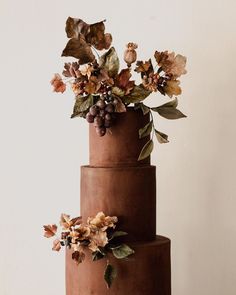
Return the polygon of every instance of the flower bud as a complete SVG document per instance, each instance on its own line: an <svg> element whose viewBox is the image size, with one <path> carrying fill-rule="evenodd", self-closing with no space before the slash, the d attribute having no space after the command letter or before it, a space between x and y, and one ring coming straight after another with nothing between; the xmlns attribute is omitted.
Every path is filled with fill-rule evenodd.
<svg viewBox="0 0 236 295"><path fill-rule="evenodd" d="M137 54L135 49L137 49L137 44L131 42L127 44L127 48L124 53L124 60L127 64L129 68L133 62L134 63L135 62L137 58Z"/></svg>

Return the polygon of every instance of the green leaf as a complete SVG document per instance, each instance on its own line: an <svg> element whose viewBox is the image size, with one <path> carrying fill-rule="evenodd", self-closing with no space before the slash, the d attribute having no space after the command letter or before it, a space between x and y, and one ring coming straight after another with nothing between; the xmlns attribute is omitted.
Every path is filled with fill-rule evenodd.
<svg viewBox="0 0 236 295"><path fill-rule="evenodd" d="M142 103L140 103L142 111L144 115L148 114L150 112L150 108L145 105Z"/></svg>
<svg viewBox="0 0 236 295"><path fill-rule="evenodd" d="M177 119L183 118L187 116L182 113L182 112L175 108L171 107L159 107L154 110L154 111L158 112L160 116L164 117L164 118L172 120Z"/></svg>
<svg viewBox="0 0 236 295"><path fill-rule="evenodd" d="M169 136L155 129L155 134L157 139L159 143L167 143L169 142L168 137Z"/></svg>
<svg viewBox="0 0 236 295"><path fill-rule="evenodd" d="M151 153L153 149L154 145L152 140L149 140L144 146L141 151L139 156L138 161L142 160L148 157Z"/></svg>
<svg viewBox="0 0 236 295"><path fill-rule="evenodd" d="M151 92L147 90L141 85L137 86L136 84L130 94L124 96L123 101L126 103L137 103L142 101L151 94Z"/></svg>
<svg viewBox="0 0 236 295"><path fill-rule="evenodd" d="M103 258L104 258L105 255L99 251L94 251L96 252L92 252L92 260L95 261L99 260Z"/></svg>
<svg viewBox="0 0 236 295"><path fill-rule="evenodd" d="M76 99L73 111L73 115L72 113L71 118L73 118L77 116L82 116L84 112L86 112L94 103L94 99L92 95L89 95L85 97L83 96L77 96Z"/></svg>
<svg viewBox="0 0 236 295"><path fill-rule="evenodd" d="M128 233L123 231L115 231L112 235L109 240L111 240L117 237L125 236L129 234Z"/></svg>
<svg viewBox="0 0 236 295"><path fill-rule="evenodd" d="M125 92L120 88L116 86L114 87L112 87L112 94L114 94L114 95L119 97L123 97Z"/></svg>
<svg viewBox="0 0 236 295"><path fill-rule="evenodd" d="M183 113L176 108L178 104L178 101L176 97L175 99L158 107L151 108L151 110L159 113L159 115L165 118L170 119L177 119L187 117Z"/></svg>
<svg viewBox="0 0 236 295"><path fill-rule="evenodd" d="M150 122L143 127L144 128L139 129L139 138L143 138L147 136L151 133L153 126L153 121L150 121Z"/></svg>
<svg viewBox="0 0 236 295"><path fill-rule="evenodd" d="M112 249L112 252L114 256L118 259L123 259L134 253L134 250L129 247L129 246L125 244L121 244L121 245Z"/></svg>
<svg viewBox="0 0 236 295"><path fill-rule="evenodd" d="M100 67L106 69L110 77L113 77L117 75L119 70L119 59L116 52L114 47L111 47L107 52L100 57L99 64Z"/></svg>
<svg viewBox="0 0 236 295"><path fill-rule="evenodd" d="M107 284L107 288L110 288L114 280L117 276L117 272L115 268L110 264L107 264L104 274L104 278Z"/></svg>

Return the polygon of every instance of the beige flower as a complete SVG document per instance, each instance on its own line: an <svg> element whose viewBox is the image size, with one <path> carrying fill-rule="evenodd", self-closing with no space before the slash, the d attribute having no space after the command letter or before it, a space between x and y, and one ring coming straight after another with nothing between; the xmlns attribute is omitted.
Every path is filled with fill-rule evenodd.
<svg viewBox="0 0 236 295"><path fill-rule="evenodd" d="M187 72L185 68L187 58L179 54L175 56L175 54L174 52L170 53L168 51L160 52L156 51L154 55L155 58L158 64L163 70L166 74L174 78L177 78L184 74L188 73Z"/></svg>
<svg viewBox="0 0 236 295"><path fill-rule="evenodd" d="M89 249L93 252L97 251L99 247L105 247L108 243L107 233L104 231L100 230L93 233L91 233L90 238L90 244L88 246Z"/></svg>
<svg viewBox="0 0 236 295"><path fill-rule="evenodd" d="M108 228L115 228L115 223L119 222L118 221L118 218L115 216L112 217L108 216L104 216L106 215L102 212L100 212L93 218L89 217L87 221L87 223L93 227L96 227L104 231Z"/></svg>
<svg viewBox="0 0 236 295"><path fill-rule="evenodd" d="M131 42L126 45L127 48L124 53L124 60L127 64L129 68L133 62L134 63L135 62L137 58L137 54L135 49L139 48L138 47L137 44Z"/></svg>
<svg viewBox="0 0 236 295"><path fill-rule="evenodd" d="M158 73L150 73L149 76L145 75L143 76L142 83L144 87L148 90L152 92L154 91L155 92L157 91L157 87L158 83L159 75Z"/></svg>

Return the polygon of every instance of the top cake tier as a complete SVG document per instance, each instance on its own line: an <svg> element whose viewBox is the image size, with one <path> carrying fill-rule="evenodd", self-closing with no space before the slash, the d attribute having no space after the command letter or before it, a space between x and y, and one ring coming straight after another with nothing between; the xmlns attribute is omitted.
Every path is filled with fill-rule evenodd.
<svg viewBox="0 0 236 295"><path fill-rule="evenodd" d="M93 124L90 124L89 137L89 149L90 155L89 162L90 166L97 167L114 167L121 166L119 167L132 166L139 166L146 165L150 164L150 157L147 158L141 161L138 161L138 158L141 151L146 142L149 140L149 137L139 139L139 129L144 127L148 123L150 119L149 114L143 115L142 110L135 110L130 106L126 112L117 114L117 117L113 125L104 137L100 137L97 135Z"/></svg>

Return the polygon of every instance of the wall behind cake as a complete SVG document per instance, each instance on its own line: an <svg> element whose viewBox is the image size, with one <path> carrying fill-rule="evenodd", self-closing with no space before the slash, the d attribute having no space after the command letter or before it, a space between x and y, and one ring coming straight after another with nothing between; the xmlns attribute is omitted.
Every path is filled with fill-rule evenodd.
<svg viewBox="0 0 236 295"><path fill-rule="evenodd" d="M0 0L1 59L0 78L1 83L0 132L1 137L0 170L1 176L0 196L1 200L0 287L0 295L41 295L64 294L64 256L51 251L50 241L43 238L42 224L57 222L61 212L79 215L79 191L80 165L88 163L88 127L85 121L77 119L71 120L70 116L73 104L73 95L69 91L64 95L52 93L49 82L53 73L61 71L65 59L59 58L66 41L63 24L68 16L80 17L89 23L107 18L107 31L112 32L116 49L122 57L125 44L131 40L139 44L139 59L147 59L156 50L173 50L188 57L188 74L182 78L183 93L178 106L189 118L171 122L156 116L159 130L169 134L170 143L165 145L156 144L152 160L157 167L158 199L158 233L169 236L172 240L172 275L173 295L236 295L236 223L235 219L236 197L236 156L235 120L236 100L235 94L236 76L236 39L235 1L211 0L133 1L71 1ZM149 103L155 105L166 101L160 95L153 95Z"/></svg>

